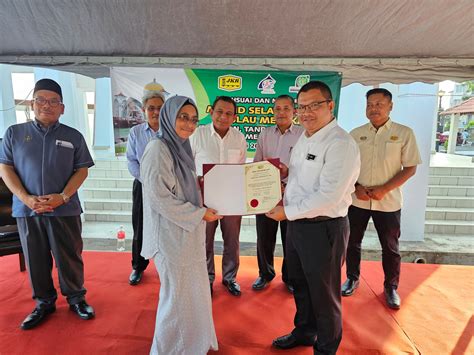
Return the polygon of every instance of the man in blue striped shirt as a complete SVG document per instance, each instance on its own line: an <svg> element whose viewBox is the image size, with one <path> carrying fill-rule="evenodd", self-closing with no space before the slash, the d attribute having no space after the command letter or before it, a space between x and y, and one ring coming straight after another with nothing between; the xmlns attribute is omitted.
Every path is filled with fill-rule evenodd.
<svg viewBox="0 0 474 355"><path fill-rule="evenodd" d="M133 236L132 251L132 272L129 278L130 285L137 285L141 280L144 271L148 265L149 261L140 255L142 247L143 237L143 214L142 191L142 185L140 175L140 162L147 143L156 136L159 128L159 116L161 108L164 103L164 97L162 92L158 91L145 91L143 99L143 109L147 121L131 128L128 138L126 155L128 162L128 169L130 173L134 178L132 196L133 201L132 212L132 223L134 232Z"/></svg>

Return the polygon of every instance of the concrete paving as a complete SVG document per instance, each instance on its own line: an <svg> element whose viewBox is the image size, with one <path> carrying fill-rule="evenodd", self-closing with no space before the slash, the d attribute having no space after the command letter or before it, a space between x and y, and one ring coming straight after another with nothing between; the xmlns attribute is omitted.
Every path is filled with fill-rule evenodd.
<svg viewBox="0 0 474 355"><path fill-rule="evenodd" d="M431 154L430 159L430 168L437 167L451 167L449 168L457 167L470 168L474 167L474 162L470 156L466 156L453 154L439 153L434 153L436 154Z"/></svg>

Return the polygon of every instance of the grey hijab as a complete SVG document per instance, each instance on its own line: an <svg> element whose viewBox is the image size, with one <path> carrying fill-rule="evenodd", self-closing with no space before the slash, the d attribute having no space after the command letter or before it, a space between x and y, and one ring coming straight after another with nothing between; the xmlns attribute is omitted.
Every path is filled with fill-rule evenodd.
<svg viewBox="0 0 474 355"><path fill-rule="evenodd" d="M196 105L192 99L182 96L175 96L166 100L160 112L159 118L160 122L160 127L156 137L165 142L169 149L173 158L176 175L187 201L197 206L201 206L201 198L195 174L196 169L193 155L190 144L189 139L183 139L178 136L175 129L177 115L181 108L186 104L191 104L197 109Z"/></svg>

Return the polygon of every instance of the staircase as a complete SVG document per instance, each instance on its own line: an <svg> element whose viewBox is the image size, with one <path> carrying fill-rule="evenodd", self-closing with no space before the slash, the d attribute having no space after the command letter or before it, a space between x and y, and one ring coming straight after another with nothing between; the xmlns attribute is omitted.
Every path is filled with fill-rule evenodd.
<svg viewBox="0 0 474 355"><path fill-rule="evenodd" d="M429 194L427 200L425 234L474 236L474 167L469 168L447 167L430 168L429 187ZM86 221L101 222L114 222L118 224L131 223L132 197L132 189L133 179L128 171L125 158L110 160L97 160L95 166L89 170L89 175L81 191L81 196L84 206L84 216ZM245 216L242 220L242 225L255 225L255 218L251 216ZM368 230L374 230L371 222Z"/></svg>
<svg viewBox="0 0 474 355"><path fill-rule="evenodd" d="M474 168L437 167L430 169L429 184L429 192L427 200L426 214L425 233L441 234L448 235L469 235L474 236Z"/></svg>
<svg viewBox="0 0 474 355"><path fill-rule="evenodd" d="M112 160L95 160L95 166L89 169L89 175L84 184L81 191L81 196L84 207L84 215L85 221L100 222L118 222L116 224L131 223L132 199L132 192L133 178L128 171L127 166L127 161L123 158Z"/></svg>

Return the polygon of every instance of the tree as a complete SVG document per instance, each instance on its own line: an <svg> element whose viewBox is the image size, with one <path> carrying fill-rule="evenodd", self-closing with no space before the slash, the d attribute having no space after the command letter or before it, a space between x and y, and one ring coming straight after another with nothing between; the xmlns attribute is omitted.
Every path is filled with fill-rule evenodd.
<svg viewBox="0 0 474 355"><path fill-rule="evenodd" d="M466 86L466 92L464 96L462 98L463 101L468 99L474 96L474 80L470 80L470 81L463 82L462 84Z"/></svg>

